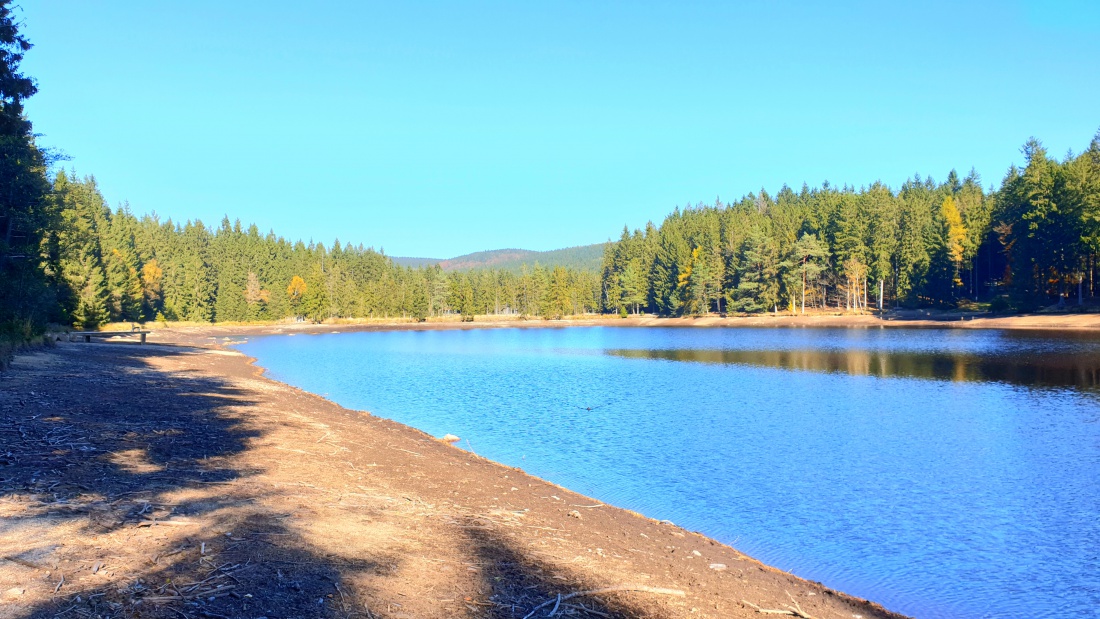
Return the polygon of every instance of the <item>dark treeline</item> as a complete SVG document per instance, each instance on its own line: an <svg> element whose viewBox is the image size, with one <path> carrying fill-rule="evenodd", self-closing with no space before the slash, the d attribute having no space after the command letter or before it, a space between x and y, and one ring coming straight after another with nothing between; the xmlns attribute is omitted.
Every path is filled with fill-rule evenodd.
<svg viewBox="0 0 1100 619"><path fill-rule="evenodd" d="M47 157L36 144L31 124L23 113L23 101L36 93L37 89L33 80L18 71L24 54L31 48L28 41L20 35L8 0L0 0L0 356L3 356L3 340L24 340L31 335L53 304L54 290L41 267L40 255L42 232L53 225L54 218L47 199L49 184L46 177Z"/></svg>
<svg viewBox="0 0 1100 619"><path fill-rule="evenodd" d="M291 242L270 232L262 235L254 225L246 228L226 218L213 230L196 221L178 224L151 216L136 217L124 207L110 210L92 178L58 173L50 196L60 217L60 225L47 236L47 272L57 273L59 321L87 328L109 321L181 320L201 322L271 320L297 316L318 320L333 318L421 318L451 314L514 314L551 317L594 311L598 308L598 275L557 267L551 270L538 266L520 273L492 269L444 273L438 266L415 268L397 266L386 256L362 245Z"/></svg>
<svg viewBox="0 0 1100 619"><path fill-rule="evenodd" d="M895 191L879 182L862 188L804 185L798 193L785 186L773 197L763 190L730 204L701 205L676 210L658 227L648 224L644 230L624 230L618 243L606 246L600 300L605 311L653 312L664 315L694 315L715 312L804 311L809 308L858 309L894 307L958 307L970 301L992 301L993 307L1031 309L1054 302L1086 303L1097 297L1097 255L1100 251L1100 137L1099 133L1085 152L1055 161L1034 138L1024 146L1025 168L1011 167L998 189L984 190L975 171L961 179L953 170L942 184L916 175Z"/></svg>
<svg viewBox="0 0 1100 619"><path fill-rule="evenodd" d="M916 176L895 191L880 183L862 188L824 186L746 196L736 203L678 209L658 227L650 224L606 246L601 274L566 268L485 269L445 273L438 267L402 268L380 252L361 246L295 242L225 219L215 228L196 221L181 224L108 207L93 178L62 172L49 179L50 157L38 147L22 101L36 93L35 81L19 72L20 61L31 46L19 33L8 0L0 0L0 339L25 339L52 321L88 328L110 321L180 320L209 322L281 319L296 316L314 319L500 314L554 317L599 311L689 315L717 312L803 311L807 308L862 309L900 305L954 307L977 299L1027 309L1054 302L1089 302L1097 296L1096 261L1100 248L1100 134L1083 154L1053 160L1035 139L1025 145L1026 166L1010 169L999 188L984 190L975 172L961 179L953 171L942 184Z"/></svg>

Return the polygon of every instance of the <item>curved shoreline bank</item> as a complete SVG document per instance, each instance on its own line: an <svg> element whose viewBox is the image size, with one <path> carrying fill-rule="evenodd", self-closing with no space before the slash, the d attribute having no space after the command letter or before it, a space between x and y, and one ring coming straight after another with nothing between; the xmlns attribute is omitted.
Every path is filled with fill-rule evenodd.
<svg viewBox="0 0 1100 619"><path fill-rule="evenodd" d="M592 498L523 471L453 446L419 429L393 420L370 416L372 420L394 426L421 444L428 442L434 447L441 444L449 457L455 455L489 468L491 476L497 471L506 472L503 478L515 478L517 474L532 487L541 487L547 493L556 492L545 498L552 499L551 510L556 506L558 512L565 512L569 506L583 510L598 509L604 512L610 512L611 518L588 524L580 522L592 512L573 509L565 513L569 520L558 519L542 522L549 525L540 529L554 531L557 525L559 532L568 531L565 527L572 525L577 529L588 529L587 533L610 538L615 531L630 539L633 535L632 528L640 528L638 536L651 540L669 536L674 540L693 542L695 546L709 546L711 551L704 554L694 550L690 555L680 552L680 560L704 559L700 563L719 558L727 563L706 563L706 569L719 576L714 580L722 580L726 571L740 563L747 563L753 568L777 577L781 581L790 579L791 588L808 587L801 596L791 597L785 583L782 597L776 591L771 594L775 596L775 603L754 603L746 599L743 591L736 600L732 597L726 598L725 602L740 602L740 609L749 611L743 615L728 607L712 614L709 609L679 605L678 611L688 610L688 616L734 617L785 614L796 617L808 614L815 619L832 616L836 609L823 606L811 611L816 606L814 597L834 598L841 602L840 617L910 619L905 615L893 612L872 601L829 588L816 581L810 581L761 562L729 545L714 540L702 533L685 529L667 520L657 520L627 509L602 503ZM572 321L525 321L519 325L505 321L496 322L484 321L479 324L469 323L412 323L407 326L431 329L438 324L448 327L463 328L507 328L519 326L528 328L574 326L625 326L636 327L659 326L642 323L625 325L605 324L595 321L591 324L576 324ZM288 384L270 377L257 359L234 350L246 359L247 365L255 371L257 377L321 400L330 406L345 412L349 410L323 396ZM690 579L693 586L670 588L664 585L652 588L662 595L683 592L686 599L693 588L704 589L707 584L699 573ZM358 325L322 325L316 327L337 327L337 329L321 329L322 334L336 331L354 331ZM678 613L668 614L669 608L659 610L655 607L643 612L641 616L677 616ZM633 582L650 582L653 576L647 573L637 574ZM665 567L666 575L677 572L677 561L669 561ZM404 323L378 325L387 330L404 330ZM743 583L749 588L759 591L760 583ZM228 350L224 344L213 342L213 346L219 350ZM607 552L602 548L596 548L598 556L607 557ZM740 567L740 580L746 580L744 567ZM678 549L674 546L664 546L675 555ZM855 613L843 606L855 605ZM682 582L684 574L681 568L678 582ZM645 552L631 547L631 553ZM525 507L528 518L533 510ZM806 605L805 597L811 598L811 603ZM687 326L723 326L717 325L682 325ZM657 535L646 535L645 529ZM356 411L369 416L369 411ZM786 612L774 613L770 610L780 610ZM715 605L713 610L718 610L720 605ZM632 616L634 612L628 612L626 616ZM243 332L235 336L246 336ZM420 456L426 455L421 449ZM610 527L605 523L611 521ZM615 585L598 585L611 587Z"/></svg>
<svg viewBox="0 0 1100 619"><path fill-rule="evenodd" d="M511 328L555 328L591 326L635 328L660 327L687 328L913 328L946 329L985 329L1054 332L1100 335L1100 314L1044 314L1009 316L961 315L914 311L902 314L872 315L769 315L724 317L714 316L671 318L648 316L633 316L625 318L614 316L583 316L560 320L526 319L515 316L477 316L473 322L462 322L456 318L435 318L422 322L405 319L344 320L317 324L278 322L249 324L173 325L146 325L153 329L150 341L168 341L200 346L212 345L217 337L242 337L296 333L326 333L364 331Z"/></svg>
<svg viewBox="0 0 1100 619"><path fill-rule="evenodd" d="M149 339L168 346L72 344L18 358L12 371L0 376L0 411L33 436L35 423L47 437L54 422L85 435L117 423L101 440L86 436L84 454L71 451L48 458L76 458L77 466L52 465L57 478L5 475L0 513L17 525L0 533L0 546L23 562L0 562L0 581L22 589L3 613L15 617L51 616L70 604L116 604L115 614L171 617L190 603L186 593L135 591L133 583L201 581L229 571L237 582L221 581L249 593L211 598L210 612L227 616L318 614L346 617L351 608L369 609L370 617L521 616L557 595L611 587L641 588L572 598L570 610L628 617L760 617L755 607L785 610L792 605L813 617L902 617L877 606L764 565L707 537L596 502L519 471L452 447L407 426L343 408L323 398L264 377L244 354L224 350L209 338L258 335L267 328L215 328L159 330ZM61 496L68 513L60 523L57 509L42 506ZM143 526L153 514L154 520L186 522L187 526ZM119 417L140 419L149 432L123 431L134 424ZM176 470L166 487L155 478ZM99 523L103 510L111 514L112 525ZM683 591L684 597L661 593L656 590ZM53 589L65 573L67 585Z"/></svg>

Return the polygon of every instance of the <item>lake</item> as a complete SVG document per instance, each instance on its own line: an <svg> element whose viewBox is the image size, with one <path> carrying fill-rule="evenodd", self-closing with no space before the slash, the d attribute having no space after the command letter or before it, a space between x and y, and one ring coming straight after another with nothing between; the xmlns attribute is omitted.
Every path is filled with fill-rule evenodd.
<svg viewBox="0 0 1100 619"><path fill-rule="evenodd" d="M450 433L463 437L458 446L606 502L707 534L776 567L917 617L1100 617L1100 338L989 330L656 328L575 327L371 332L254 338L239 347L278 380L439 436Z"/></svg>

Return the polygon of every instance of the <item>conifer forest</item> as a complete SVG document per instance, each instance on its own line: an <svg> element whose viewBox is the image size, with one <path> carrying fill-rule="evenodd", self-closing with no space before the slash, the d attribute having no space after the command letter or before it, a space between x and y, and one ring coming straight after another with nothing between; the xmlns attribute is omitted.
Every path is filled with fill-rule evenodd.
<svg viewBox="0 0 1100 619"><path fill-rule="evenodd" d="M512 314L550 318L592 313L683 315L774 312L873 311L902 307L956 308L985 302L994 310L1030 310L1054 304L1088 306L1098 296L1097 257L1100 253L1100 135L1058 160L1034 138L1022 145L1023 167L1010 167L999 184L984 185L975 171L963 177L951 170L941 181L916 175L895 188L877 180L861 187L831 185L753 192L735 201L690 205L675 209L660 225L649 223L607 243L600 272L559 266L443 272L438 266L404 267L360 241L323 243L289 239L227 217L215 225L195 220L181 222L110 206L92 176L80 176L39 146L22 103L37 92L34 80L20 72L20 62L31 44L20 34L8 1L1 1L0 12L0 322L5 333L26 336L52 322L87 329L109 322L167 320L208 322L301 319L428 317L445 315Z"/></svg>
<svg viewBox="0 0 1100 619"><path fill-rule="evenodd" d="M858 310L922 307L953 308L986 301L995 309L1031 310L1054 303L1083 306L1097 296L1097 255L1100 250L1100 133L1078 154L1071 153L1061 160L1050 157L1039 141L1030 138L1021 149L1027 164L1010 168L997 188L984 189L975 170L962 179L953 169L942 182L917 175L895 189L876 181L864 187L804 186L797 192L784 185L774 196L763 190L732 203L701 204L673 211L659 227L650 224L643 230L624 230L618 242L607 246L601 280L603 309L653 312L662 315L695 315L713 312L799 312L815 309Z"/></svg>

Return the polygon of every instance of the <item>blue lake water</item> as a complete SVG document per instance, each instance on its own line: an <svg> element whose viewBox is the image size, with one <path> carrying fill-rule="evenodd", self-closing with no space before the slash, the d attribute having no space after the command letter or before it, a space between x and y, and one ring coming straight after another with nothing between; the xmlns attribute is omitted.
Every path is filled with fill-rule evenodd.
<svg viewBox="0 0 1100 619"><path fill-rule="evenodd" d="M463 438L460 446L601 500L704 533L782 569L918 617L1100 617L1100 339L1002 331L885 329L704 329L580 327L576 328L371 332L253 339L239 347L279 380L440 436L450 432Z"/></svg>

